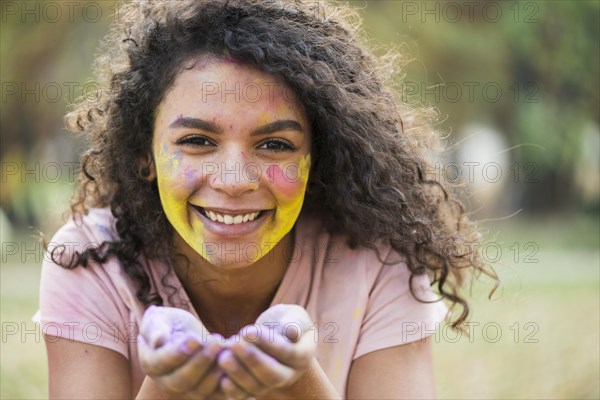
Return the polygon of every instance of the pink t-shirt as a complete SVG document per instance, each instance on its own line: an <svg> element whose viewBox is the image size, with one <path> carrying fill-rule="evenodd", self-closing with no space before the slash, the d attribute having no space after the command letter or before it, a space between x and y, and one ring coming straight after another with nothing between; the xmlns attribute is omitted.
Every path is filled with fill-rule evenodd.
<svg viewBox="0 0 600 400"><path fill-rule="evenodd" d="M343 238L330 236L318 222L300 217L296 225L296 243L291 262L271 304L297 304L304 307L314 322L318 333L317 359L340 395L344 396L349 372L352 361L370 352L418 340L433 333L437 323L445 319L447 308L441 303L420 303L412 297L408 286L409 272L403 261L393 265L385 265L379 261L375 252L367 249L350 249ZM115 258L101 266L93 264L85 268L79 266L71 270L56 266L46 254L42 270L40 294L40 322L44 333L66 339L89 343L111 349L121 354L130 361L134 390L138 390L144 378L138 359L136 337L145 306L136 298L134 286ZM49 245L64 244L67 254L95 246L106 240L115 240L114 219L108 209L93 209L83 219L83 224L76 224L71 220L56 233ZM152 286L163 297L164 305L183 308L197 316L176 274L165 264L154 262L142 262L148 272ZM414 289L419 298L429 300L435 299L426 276L414 278ZM380 252L387 261L402 260L397 253L384 246ZM170 287L174 287L177 291L174 296Z"/></svg>

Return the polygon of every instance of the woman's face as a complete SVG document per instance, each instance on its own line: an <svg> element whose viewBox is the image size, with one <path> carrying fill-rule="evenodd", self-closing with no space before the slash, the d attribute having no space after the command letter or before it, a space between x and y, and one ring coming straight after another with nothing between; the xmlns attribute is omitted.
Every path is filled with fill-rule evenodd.
<svg viewBox="0 0 600 400"><path fill-rule="evenodd" d="M192 69L183 69L156 110L152 145L154 169L162 205L166 215L175 230L174 243L187 243L178 250L193 258L192 250L214 265L225 268L234 268L250 265L263 257L290 232L302 208L310 166L311 132L304 110L291 90L275 78L244 65L228 61L200 59Z"/></svg>

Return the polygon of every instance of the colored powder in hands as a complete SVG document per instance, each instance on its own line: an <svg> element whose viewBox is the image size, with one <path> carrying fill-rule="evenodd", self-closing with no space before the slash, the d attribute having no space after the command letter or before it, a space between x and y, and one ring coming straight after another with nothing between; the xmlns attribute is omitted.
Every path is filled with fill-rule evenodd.
<svg viewBox="0 0 600 400"><path fill-rule="evenodd" d="M183 310L175 308L151 306L145 313L143 318L142 327L146 336L157 338L152 345L159 347L169 341L180 340L181 336L197 337L196 332L194 332L193 327L189 318L194 318L192 315Z"/></svg>

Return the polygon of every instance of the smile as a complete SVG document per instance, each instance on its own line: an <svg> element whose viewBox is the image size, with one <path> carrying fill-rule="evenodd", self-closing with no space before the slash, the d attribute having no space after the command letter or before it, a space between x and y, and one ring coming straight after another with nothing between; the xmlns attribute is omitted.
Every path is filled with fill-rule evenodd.
<svg viewBox="0 0 600 400"><path fill-rule="evenodd" d="M245 212L237 211L231 211L227 212L219 210L219 212L210 209L194 206L202 215L208 218L214 222L217 222L228 225L235 225L242 224L247 222L251 222L259 218L264 214L264 210L252 211Z"/></svg>

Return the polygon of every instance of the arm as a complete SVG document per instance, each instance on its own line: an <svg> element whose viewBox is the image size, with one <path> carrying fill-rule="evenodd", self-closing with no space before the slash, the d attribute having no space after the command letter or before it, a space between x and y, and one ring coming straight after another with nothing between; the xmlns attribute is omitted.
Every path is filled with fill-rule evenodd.
<svg viewBox="0 0 600 400"><path fill-rule="evenodd" d="M66 398L71 399L120 399L131 398L131 380L128 361L124 356L115 351L95 345L48 336L46 340L46 345L48 357L49 379L49 399L56 399Z"/></svg>
<svg viewBox="0 0 600 400"><path fill-rule="evenodd" d="M257 400L264 399L317 399L321 400L330 399L341 399L341 397L331 383L323 370L317 360L313 357L310 368L303 374L301 378L289 387L272 391L264 396L257 396Z"/></svg>
<svg viewBox="0 0 600 400"><path fill-rule="evenodd" d="M406 344L383 349L363 355L354 361L351 366L347 388L347 399L435 399L430 337L426 339Z"/></svg>
<svg viewBox="0 0 600 400"><path fill-rule="evenodd" d="M163 392L157 384L150 378L146 377L137 396L132 393L130 372L128 360L121 354L112 350L95 345L48 336L46 343L49 372L49 399L56 399L180 399L178 395L172 396Z"/></svg>

